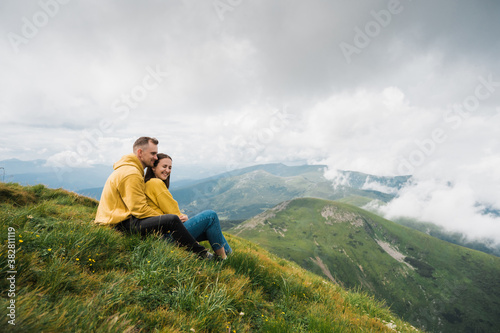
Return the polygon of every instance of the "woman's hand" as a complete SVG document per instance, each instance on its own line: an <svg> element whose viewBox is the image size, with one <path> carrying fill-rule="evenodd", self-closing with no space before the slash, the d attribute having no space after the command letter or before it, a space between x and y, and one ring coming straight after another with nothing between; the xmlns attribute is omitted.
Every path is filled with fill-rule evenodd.
<svg viewBox="0 0 500 333"><path fill-rule="evenodd" d="M180 220L184 223L185 222L188 220L188 216L184 214L180 214L182 215L179 215Z"/></svg>

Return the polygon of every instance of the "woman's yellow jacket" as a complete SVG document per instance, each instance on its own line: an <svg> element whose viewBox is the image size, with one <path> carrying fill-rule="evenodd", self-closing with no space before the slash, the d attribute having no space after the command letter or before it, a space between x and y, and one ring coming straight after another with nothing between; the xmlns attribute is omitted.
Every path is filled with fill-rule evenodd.
<svg viewBox="0 0 500 333"><path fill-rule="evenodd" d="M147 199L147 202L151 208L155 210L159 215L166 214L174 214L180 216L181 214L177 201L175 200L163 181L158 178L153 178L146 182L146 187L145 191Z"/></svg>

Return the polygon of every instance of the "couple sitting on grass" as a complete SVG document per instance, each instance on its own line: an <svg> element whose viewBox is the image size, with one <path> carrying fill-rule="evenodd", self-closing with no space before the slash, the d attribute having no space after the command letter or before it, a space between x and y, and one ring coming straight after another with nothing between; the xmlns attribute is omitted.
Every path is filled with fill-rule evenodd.
<svg viewBox="0 0 500 333"><path fill-rule="evenodd" d="M221 231L220 223L217 214L213 211L207 210L191 218L181 213L177 204L168 189L172 164L172 160L167 154L157 154L158 139L147 137L141 137L133 144L133 154L126 155L113 165L114 170L105 183L95 218L95 224L111 226L123 232L139 233L143 235L151 233L160 233L167 240L173 240L179 245L186 248L204 259L211 259L215 256L197 242L208 240L218 259L225 259L232 251ZM145 167L147 171L144 179L144 172Z"/></svg>

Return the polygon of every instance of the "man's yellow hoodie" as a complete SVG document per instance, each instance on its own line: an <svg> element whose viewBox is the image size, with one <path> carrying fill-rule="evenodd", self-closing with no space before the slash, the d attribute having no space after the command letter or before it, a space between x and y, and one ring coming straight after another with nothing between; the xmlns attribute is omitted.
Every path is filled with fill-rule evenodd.
<svg viewBox="0 0 500 333"><path fill-rule="evenodd" d="M95 219L95 223L102 225L115 225L132 216L140 219L160 215L148 206L145 194L144 169L138 157L134 154L124 155L118 162L113 165L114 170L107 180L103 189Z"/></svg>

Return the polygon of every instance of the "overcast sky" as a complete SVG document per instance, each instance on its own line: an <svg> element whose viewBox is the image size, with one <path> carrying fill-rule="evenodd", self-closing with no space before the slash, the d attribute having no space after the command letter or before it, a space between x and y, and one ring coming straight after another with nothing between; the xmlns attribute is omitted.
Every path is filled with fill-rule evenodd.
<svg viewBox="0 0 500 333"><path fill-rule="evenodd" d="M239 167L270 162L328 164L330 177L337 168L381 175L414 174L414 183L384 210L388 217L406 215L437 223L478 237L491 236L500 241L500 220L480 213L486 208L500 210L500 37L500 2L494 0L390 1L265 0L163 1L0 0L0 159L47 159L51 164L72 167L98 163L111 164L130 151L133 140L142 135L159 138L159 150L174 157L174 168L193 166L216 174Z"/></svg>

